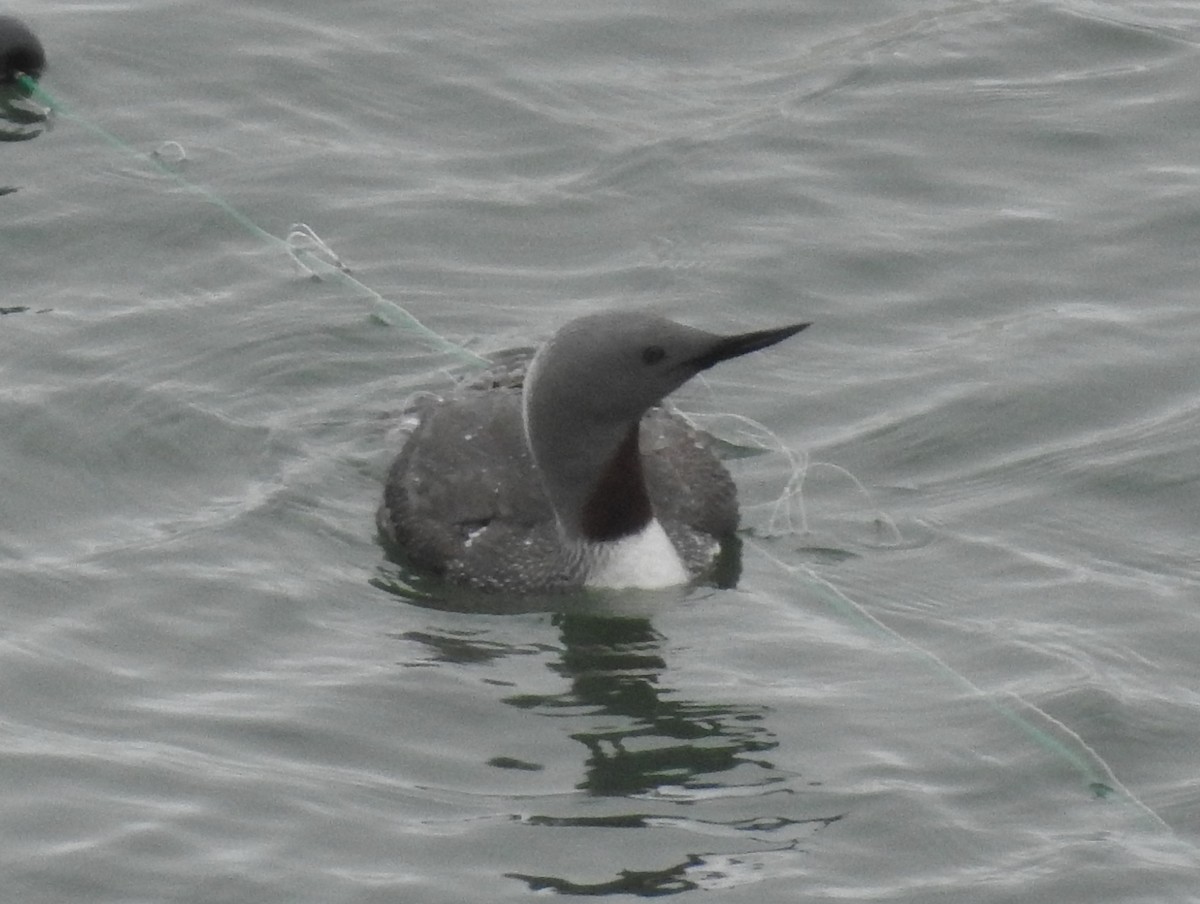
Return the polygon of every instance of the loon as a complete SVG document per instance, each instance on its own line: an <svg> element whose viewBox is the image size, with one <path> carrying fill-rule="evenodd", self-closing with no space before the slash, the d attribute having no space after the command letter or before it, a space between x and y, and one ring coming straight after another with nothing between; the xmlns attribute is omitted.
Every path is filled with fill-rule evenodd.
<svg viewBox="0 0 1200 904"><path fill-rule="evenodd" d="M701 434L682 417L659 406L665 396L717 363L774 345L808 327L808 322L725 337L645 313L611 310L571 320L535 353L521 380L492 379L447 399L427 399L417 404L416 425L389 470L377 521L383 539L412 566L471 589L522 594L564 591L581 588L650 589L680 585L711 570L723 545L732 541L738 525L736 486Z"/></svg>

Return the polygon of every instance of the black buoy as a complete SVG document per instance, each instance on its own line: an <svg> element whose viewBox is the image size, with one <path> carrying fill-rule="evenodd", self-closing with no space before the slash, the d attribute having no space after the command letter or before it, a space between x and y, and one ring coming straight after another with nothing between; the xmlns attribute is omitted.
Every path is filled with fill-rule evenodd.
<svg viewBox="0 0 1200 904"><path fill-rule="evenodd" d="M0 15L0 85L13 83L18 75L23 74L35 80L39 78L46 64L45 53L41 42L25 24L13 17Z"/></svg>
<svg viewBox="0 0 1200 904"><path fill-rule="evenodd" d="M31 108L27 102L34 90L30 80L37 81L46 65L45 53L41 42L23 22L11 16L0 15L0 142L25 141L40 135L48 121L48 111ZM0 195L17 190L8 186L0 186Z"/></svg>

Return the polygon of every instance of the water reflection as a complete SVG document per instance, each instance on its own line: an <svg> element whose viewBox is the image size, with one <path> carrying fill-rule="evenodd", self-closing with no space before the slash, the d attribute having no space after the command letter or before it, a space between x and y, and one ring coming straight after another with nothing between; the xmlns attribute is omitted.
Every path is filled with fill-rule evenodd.
<svg viewBox="0 0 1200 904"><path fill-rule="evenodd" d="M561 614L556 617L563 653L550 666L568 681L567 690L554 694L512 696L506 702L522 709L556 714L578 710L570 736L586 749L583 777L577 787L589 796L621 799L633 806L633 812L527 816L527 826L552 829L631 830L675 830L674 836L691 841L721 837L738 852L661 851L674 862L654 870L615 869L613 878L591 883L549 874L508 873L533 889L594 896L612 894L658 896L708 887L726 887L750 880L738 874L748 869L760 880L766 860L793 853L801 838L841 817L837 816L799 820L779 815L707 820L679 809L707 801L718 805L703 810L717 816L744 809L718 806L724 799L767 800L794 805L793 776L778 770L769 755L779 744L768 723L771 712L768 706L723 704L684 699L668 684L662 637L648 618Z"/></svg>
<svg viewBox="0 0 1200 904"><path fill-rule="evenodd" d="M30 92L24 85L18 82L0 83L0 141L23 141L32 139L41 134L50 123L50 113L29 100Z"/></svg>
<svg viewBox="0 0 1200 904"><path fill-rule="evenodd" d="M423 631L411 631L397 636L401 639L421 643L430 649L432 655L424 664L444 663L473 664L491 662L513 653L511 646L479 638L476 632L454 632L438 633Z"/></svg>
<svg viewBox="0 0 1200 904"><path fill-rule="evenodd" d="M721 774L739 772L739 780L769 784L783 780L771 774L773 767L764 754L778 745L765 723L767 707L733 707L678 699L661 681L666 665L660 649L662 638L646 618L562 615L556 617L563 645L562 657L551 667L570 681L568 690L555 695L520 695L506 701L523 709L561 710L565 708L586 710L594 727L570 734L587 749L585 777L578 787L592 795L632 795L658 793L664 786L685 789L712 785Z"/></svg>
<svg viewBox="0 0 1200 904"><path fill-rule="evenodd" d="M50 113L29 100L31 92L26 77L16 81L7 70L7 59L0 71L0 141L6 142L23 141L38 137L50 124ZM0 185L0 195L18 191L16 186ZM21 309L8 308L3 313L14 313Z"/></svg>
<svg viewBox="0 0 1200 904"><path fill-rule="evenodd" d="M591 613L558 613L552 618L560 643L554 648L539 643L517 649L490 641L486 631L465 633L410 632L404 637L424 643L438 662L469 663L490 662L514 653L543 655L553 648L548 667L567 682L564 688L550 693L514 694L504 699L507 705L552 717L583 750L581 778L576 786L585 798L567 798L565 812L525 813L516 823L527 830L554 832L531 840L538 872L511 871L505 874L533 889L592 896L611 894L659 896L703 888L731 887L796 871L802 841L841 818L843 814L795 816L807 800L800 795L807 786L797 775L777 767L772 757L780 742L769 726L773 710L765 705L730 704L686 699L671 684L664 639L648 617ZM596 861L604 876L589 882L583 877L552 874L556 844L596 845ZM648 843L660 865L650 869L630 869L619 853L625 847L644 866ZM502 757L488 762L500 768L538 771L542 766ZM620 837L597 842L594 833L620 831ZM601 811L584 801L609 801ZM561 796L552 795L554 808L565 804Z"/></svg>

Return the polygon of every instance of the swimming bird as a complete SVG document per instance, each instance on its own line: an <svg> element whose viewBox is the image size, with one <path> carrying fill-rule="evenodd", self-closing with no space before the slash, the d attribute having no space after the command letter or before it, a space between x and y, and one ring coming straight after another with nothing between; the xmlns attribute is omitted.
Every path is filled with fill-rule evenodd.
<svg viewBox="0 0 1200 904"><path fill-rule="evenodd" d="M612 310L571 320L535 353L521 380L488 380L447 399L429 399L417 405L417 423L390 469L377 519L382 536L408 563L456 583L480 590L525 593L569 590L584 587L665 589L710 571L723 544L731 543L738 525L736 487L704 437L681 417L658 404L693 376L723 361L774 345L807 327L808 323L733 335L719 335L645 313Z"/></svg>

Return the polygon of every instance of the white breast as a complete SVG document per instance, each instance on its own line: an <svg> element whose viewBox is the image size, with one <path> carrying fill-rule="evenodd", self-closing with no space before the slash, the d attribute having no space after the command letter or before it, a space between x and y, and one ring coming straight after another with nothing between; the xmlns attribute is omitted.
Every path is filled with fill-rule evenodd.
<svg viewBox="0 0 1200 904"><path fill-rule="evenodd" d="M589 561L585 585L591 587L657 589L680 585L688 581L689 575L679 555L659 522L655 517L638 533L616 541L593 544L588 550L586 556Z"/></svg>

